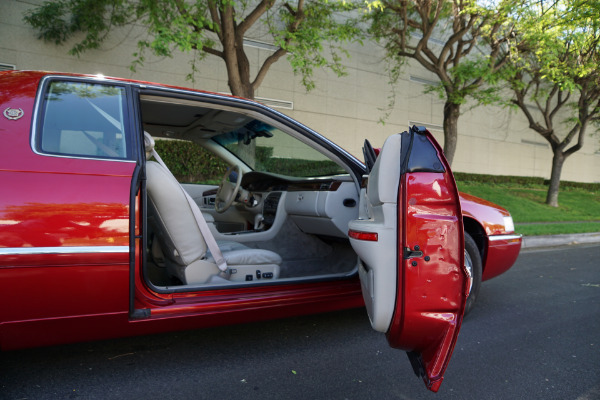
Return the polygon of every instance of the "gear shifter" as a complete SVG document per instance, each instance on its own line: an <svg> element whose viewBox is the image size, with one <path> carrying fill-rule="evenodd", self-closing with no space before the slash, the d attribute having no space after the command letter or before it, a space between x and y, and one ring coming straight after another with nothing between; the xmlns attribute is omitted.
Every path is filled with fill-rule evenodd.
<svg viewBox="0 0 600 400"><path fill-rule="evenodd" d="M254 219L254 230L256 231L260 230L264 228L264 223L263 225L264 218L262 214L260 213L256 215Z"/></svg>

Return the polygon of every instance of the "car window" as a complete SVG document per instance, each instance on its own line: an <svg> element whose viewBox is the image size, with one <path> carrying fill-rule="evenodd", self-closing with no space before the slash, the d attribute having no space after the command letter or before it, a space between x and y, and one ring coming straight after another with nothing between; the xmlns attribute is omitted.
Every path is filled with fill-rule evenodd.
<svg viewBox="0 0 600 400"><path fill-rule="evenodd" d="M44 96L44 105L41 126L41 131L37 138L37 150L44 153L74 156L123 159L130 158L131 152L126 133L126 96L124 87L102 84L79 82L51 81Z"/></svg>
<svg viewBox="0 0 600 400"><path fill-rule="evenodd" d="M270 125L258 120L252 120L240 128L213 137L213 140L226 148L254 170L293 177L313 177L334 175L347 173L343 168L318 151L292 136Z"/></svg>

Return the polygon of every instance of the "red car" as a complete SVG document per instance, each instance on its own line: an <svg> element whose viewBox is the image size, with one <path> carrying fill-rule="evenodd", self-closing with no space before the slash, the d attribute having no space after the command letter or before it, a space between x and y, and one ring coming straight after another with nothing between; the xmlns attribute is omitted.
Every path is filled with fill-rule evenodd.
<svg viewBox="0 0 600 400"><path fill-rule="evenodd" d="M0 186L0 282L3 304L0 308L0 346L3 350L238 323L366 306L374 329L385 333L391 346L407 351L415 371L434 392L439 388L459 331L468 295L474 300L480 283L511 268L522 244L506 210L470 196L458 194L453 177L437 143L427 131L416 127L388 138L377 159L367 147L368 166L309 128L266 106L245 99L139 81L68 74L11 71L0 73ZM153 147L158 142L204 149L229 165L220 184L179 184Z"/></svg>

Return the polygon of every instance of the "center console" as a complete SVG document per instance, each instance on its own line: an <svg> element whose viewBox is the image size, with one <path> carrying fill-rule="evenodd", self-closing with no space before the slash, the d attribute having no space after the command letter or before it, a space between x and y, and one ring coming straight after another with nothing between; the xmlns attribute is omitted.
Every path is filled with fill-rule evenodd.
<svg viewBox="0 0 600 400"><path fill-rule="evenodd" d="M264 220L263 221L264 225L264 229L267 230L274 224L275 218L279 202L281 198L282 192L271 192L265 199L263 205L263 212L262 212Z"/></svg>

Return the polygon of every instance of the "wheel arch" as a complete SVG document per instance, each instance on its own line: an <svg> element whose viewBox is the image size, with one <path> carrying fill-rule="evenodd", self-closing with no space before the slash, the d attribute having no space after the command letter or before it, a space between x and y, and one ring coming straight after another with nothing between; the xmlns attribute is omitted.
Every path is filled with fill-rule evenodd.
<svg viewBox="0 0 600 400"><path fill-rule="evenodd" d="M467 216L463 216L464 232L469 234L472 237L476 244L480 254L482 262L482 272L485 271L486 250L487 246L487 237L484 229L480 223L475 219Z"/></svg>

